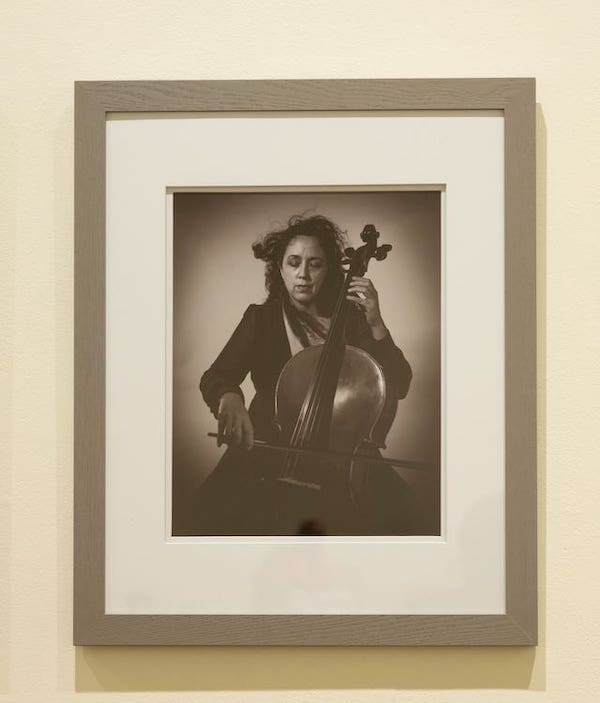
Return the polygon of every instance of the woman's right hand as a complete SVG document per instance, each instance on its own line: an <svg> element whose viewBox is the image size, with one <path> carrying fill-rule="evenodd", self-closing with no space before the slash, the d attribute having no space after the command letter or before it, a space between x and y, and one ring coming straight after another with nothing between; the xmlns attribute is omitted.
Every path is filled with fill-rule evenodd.
<svg viewBox="0 0 600 703"><path fill-rule="evenodd" d="M223 443L236 446L241 445L244 449L248 450L252 448L254 440L254 431L251 419L242 399L239 394L232 392L227 392L222 395L219 402L218 413L218 432L217 445L221 446Z"/></svg>

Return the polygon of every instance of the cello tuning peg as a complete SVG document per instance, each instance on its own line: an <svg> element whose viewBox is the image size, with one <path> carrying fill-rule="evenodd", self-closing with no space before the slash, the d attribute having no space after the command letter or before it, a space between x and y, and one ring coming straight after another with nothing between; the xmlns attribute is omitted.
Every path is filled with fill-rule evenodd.
<svg viewBox="0 0 600 703"><path fill-rule="evenodd" d="M374 241L378 239L380 235L373 224L366 224L361 234L361 240L365 242Z"/></svg>
<svg viewBox="0 0 600 703"><path fill-rule="evenodd" d="M387 256L388 252L392 249L391 245L386 244L378 247L375 253L375 258L379 261L384 260Z"/></svg>

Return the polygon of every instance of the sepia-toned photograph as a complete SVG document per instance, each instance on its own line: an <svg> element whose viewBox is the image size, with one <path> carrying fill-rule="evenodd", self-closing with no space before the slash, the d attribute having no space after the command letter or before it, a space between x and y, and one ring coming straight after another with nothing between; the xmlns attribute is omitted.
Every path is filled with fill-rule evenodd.
<svg viewBox="0 0 600 703"><path fill-rule="evenodd" d="M173 196L172 403L172 536L386 536L441 535L441 192L433 189L357 189L175 192Z"/></svg>

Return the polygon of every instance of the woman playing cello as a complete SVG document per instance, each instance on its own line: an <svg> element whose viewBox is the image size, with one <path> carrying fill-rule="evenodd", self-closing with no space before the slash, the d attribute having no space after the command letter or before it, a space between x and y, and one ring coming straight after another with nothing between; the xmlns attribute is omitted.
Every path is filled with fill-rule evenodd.
<svg viewBox="0 0 600 703"><path fill-rule="evenodd" d="M328 534L407 534L411 532L411 496L407 485L390 466L377 466L377 479L360 509L343 491L298 490L297 486L265 480L274 464L281 463L282 457L254 445L255 440L277 441L275 418L276 387L282 370L292 356L310 346L323 344L327 337L336 303L344 284L344 245L342 231L326 217L318 215L312 217L292 216L286 227L269 233L252 246L255 257L265 262L266 301L260 305L250 305L226 345L199 382L205 400L218 422L218 442L229 445L227 452L201 488L198 503L198 534L284 535L302 533L308 529ZM381 315L377 291L368 277L354 276L347 287L346 296L351 303L344 329L345 343L366 351L383 370L387 400L397 401L407 394L411 379L411 369L402 352L394 343ZM257 393L247 409L240 385L249 372Z"/></svg>

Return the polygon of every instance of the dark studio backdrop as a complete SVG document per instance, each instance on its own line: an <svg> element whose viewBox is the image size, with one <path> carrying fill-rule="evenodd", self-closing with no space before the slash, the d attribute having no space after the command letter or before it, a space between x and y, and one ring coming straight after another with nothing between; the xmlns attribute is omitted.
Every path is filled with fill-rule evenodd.
<svg viewBox="0 0 600 703"><path fill-rule="evenodd" d="M373 223L381 235L378 244L389 243L393 248L384 262L371 261L367 274L378 291L382 316L396 344L402 349L412 368L413 380L407 397L399 402L397 415L388 435L383 456L426 462L428 471L398 470L413 488L425 528L423 534L440 534L441 248L441 200L439 191L405 191L317 192L191 192L174 194L173 255L173 430L172 535L193 535L194 496L224 451L206 433L216 430L216 421L203 401L198 385L201 376L217 356L239 322L248 304L265 302L264 263L254 258L250 245L264 234L285 224L293 214L323 214L346 231L349 246L361 246L360 234L365 224ZM248 405L255 392L249 378L241 385Z"/></svg>

